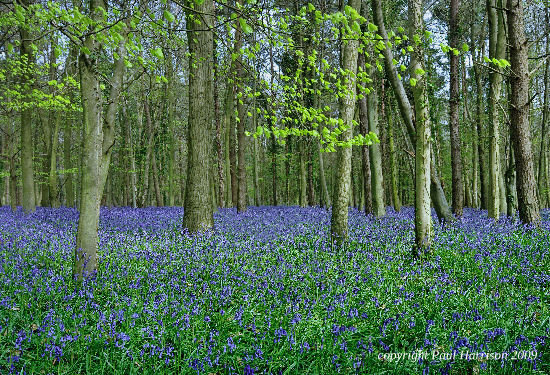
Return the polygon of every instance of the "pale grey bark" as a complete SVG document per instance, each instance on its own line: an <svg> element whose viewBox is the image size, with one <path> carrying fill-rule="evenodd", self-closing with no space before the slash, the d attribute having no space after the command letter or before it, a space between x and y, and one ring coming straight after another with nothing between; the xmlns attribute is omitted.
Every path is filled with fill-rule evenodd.
<svg viewBox="0 0 550 375"><path fill-rule="evenodd" d="M500 180L501 168L499 146L500 141L499 122L499 102L501 94L502 79L501 68L497 65L493 65L489 75L489 100L488 104L489 118L489 142L490 144L489 159L488 208L488 216L492 218L498 219L500 212ZM506 36L504 26L504 19L503 0L487 0L487 9L489 28L489 58L504 59L506 50Z"/></svg>
<svg viewBox="0 0 550 375"><path fill-rule="evenodd" d="M425 74L419 74L423 69L423 50L421 44L414 44L410 64L411 78L417 79L417 83L412 87L415 107L416 131L415 164L415 243L413 255L418 257L422 252L429 251L432 239L432 226L430 200L431 142L431 134L426 87L427 83ZM422 0L409 0L409 14L410 40L414 40L414 35L423 35Z"/></svg>
<svg viewBox="0 0 550 375"><path fill-rule="evenodd" d="M333 204L331 220L331 236L333 243L340 244L348 238L348 211L352 152L351 147L341 147L337 149L336 176L335 189L333 195ZM346 94L339 99L339 111L340 117L347 128L340 136L340 140L345 141L351 140L352 130L352 123L356 100L355 89L356 91L356 79L358 48L358 42L355 40L349 40L342 48L342 69L349 74L345 83ZM357 11L360 10L361 0L348 0L348 5Z"/></svg>

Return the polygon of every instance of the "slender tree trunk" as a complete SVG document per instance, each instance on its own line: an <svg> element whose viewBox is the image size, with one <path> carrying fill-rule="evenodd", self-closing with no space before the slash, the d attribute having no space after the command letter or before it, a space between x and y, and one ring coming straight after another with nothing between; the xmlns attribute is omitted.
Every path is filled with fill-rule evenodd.
<svg viewBox="0 0 550 375"><path fill-rule="evenodd" d="M285 192L286 204L290 206L290 161L291 155L290 157L292 137L288 137L288 138L285 144Z"/></svg>
<svg viewBox="0 0 550 375"><path fill-rule="evenodd" d="M348 211L352 152L351 147L338 147L337 152L336 179L331 220L331 230L332 242L340 245L348 238ZM339 140L347 141L352 137L352 123L356 100L356 80L358 49L358 41L352 39L342 46L342 68L347 75L345 83L346 94L339 99L339 115L347 129L342 132ZM360 12L361 0L348 0L348 6Z"/></svg>
<svg viewBox="0 0 550 375"><path fill-rule="evenodd" d="M26 213L35 212L35 201L33 163L32 119L32 109L26 108L21 111L21 169L22 177L23 197L22 201L23 211ZM20 28L20 34L21 40L20 51L21 59L27 64L24 68L23 85L23 89L26 95L30 95L32 92L33 71L34 59L31 49L32 37L25 28ZM21 0L22 6L27 6L32 4L34 0Z"/></svg>
<svg viewBox="0 0 550 375"><path fill-rule="evenodd" d="M412 73L410 77L417 80L416 84L413 88L413 94L415 107L416 129L415 170L415 243L413 255L417 257L424 251L429 251L432 238L432 228L430 198L430 192L431 148L430 144L431 132L429 119L428 102L426 91L426 76L418 73L423 71L423 51L420 44L415 44L411 58L410 69ZM414 40L415 34L422 35L423 31L422 8L422 0L409 0L409 5L410 39Z"/></svg>
<svg viewBox="0 0 550 375"><path fill-rule="evenodd" d="M529 120L529 82L528 45L525 35L523 16L523 5L521 0L507 0L508 28L511 71L510 121L511 135L516 161L516 185L518 197L518 206L520 219L523 223L538 225L541 220L535 180Z"/></svg>
<svg viewBox="0 0 550 375"><path fill-rule="evenodd" d="M395 94L400 112L407 130L408 137L414 148L417 136L415 128L415 117L402 82L398 77L396 68L393 64L393 54L391 48L384 48L381 52L384 56L384 67L389 80ZM435 163L430 167L431 187L431 197L438 216L442 221L447 222L455 220L450 209L445 196L438 176L435 169ZM378 33L382 38L382 42L389 43L387 34L384 23L381 0L371 0L374 18L374 21L378 28Z"/></svg>
<svg viewBox="0 0 550 375"><path fill-rule="evenodd" d="M494 65L489 75L489 137L490 143L489 166L488 203L488 216L492 218L498 219L500 212L500 201L499 178L500 171L499 138L499 126L498 105L500 98L502 78L499 66ZM502 8L502 0L487 0L487 10L489 26L489 58L501 59L505 57L505 49L506 37L504 27L504 14Z"/></svg>
<svg viewBox="0 0 550 375"><path fill-rule="evenodd" d="M230 166L231 182L232 204L233 208L237 206L238 198L238 191L237 168L237 141L235 129L236 123L235 115L232 113L230 121L229 136L229 141L230 145L229 150ZM235 87L233 85L232 89L233 89L231 100L234 100ZM233 113L234 107L234 106L232 103L231 108Z"/></svg>
<svg viewBox="0 0 550 375"><path fill-rule="evenodd" d="M238 55L235 64L235 68L237 80L237 86L239 91L242 95L237 97L237 110L238 114L237 129L237 165L237 212L245 212L247 208L247 185L246 166L245 155L246 143L245 132L246 116L244 104L244 88L239 86L244 85L244 72L241 52L242 42L242 32L240 23L237 23L235 34L235 51ZM242 5L244 0L237 0L237 4Z"/></svg>
<svg viewBox="0 0 550 375"><path fill-rule="evenodd" d="M254 186L254 203L257 207L261 205L261 195L259 177L259 167L258 156L259 150L258 139L254 137L253 144L253 164Z"/></svg>
<svg viewBox="0 0 550 375"><path fill-rule="evenodd" d="M459 85L459 58L452 50L449 54L450 64L450 97L449 101L450 115L451 154L452 174L452 199L453 211L456 216L462 216L464 203L462 177L461 141L459 127L459 106L460 102ZM449 32L449 42L451 48L459 49L459 22L458 17L460 5L460 0L451 0L450 5Z"/></svg>
<svg viewBox="0 0 550 375"><path fill-rule="evenodd" d="M548 141L547 129L550 112L550 89L549 78L550 62L545 63L544 76L544 98L541 136L538 173L538 186L539 198L541 207L548 207L550 204L550 187L548 183L547 167L548 163L547 153ZM550 6L547 5L545 9L546 33L546 41L545 54L550 56Z"/></svg>
<svg viewBox="0 0 550 375"><path fill-rule="evenodd" d="M156 203L157 206L160 207L164 206L163 198L161 192L160 186L159 175L157 166L156 157L155 153L153 151L152 156L152 168L153 184L155 193Z"/></svg>
<svg viewBox="0 0 550 375"><path fill-rule="evenodd" d="M371 184L372 198L373 212L376 217L380 217L386 214L384 199L384 186L382 168L382 156L380 146L380 144L373 143L369 148L369 153L371 168ZM369 131L376 134L379 134L378 127L378 98L375 90L373 90L367 97L367 112ZM375 75L375 66L371 64L371 68L369 70L369 76L374 77Z"/></svg>
<svg viewBox="0 0 550 375"><path fill-rule="evenodd" d="M477 143L480 189L480 205L481 209L488 209L488 180L485 166L486 164L485 149L483 140L482 119L482 100L483 96L482 94L483 90L481 76L480 67L474 66L475 79L476 83L476 114L475 129L477 136ZM474 138L476 138L474 134Z"/></svg>
<svg viewBox="0 0 550 375"><path fill-rule="evenodd" d="M54 129L52 135L52 140L50 162L49 174L48 178L50 195L50 202L52 207L56 208L60 206L59 196L58 195L57 172L57 150L59 135L59 129L61 120L61 116L58 112L55 116L55 122Z"/></svg>
<svg viewBox="0 0 550 375"><path fill-rule="evenodd" d="M300 190L299 199L299 203L301 207L307 207L307 185L306 166L304 144L304 140L300 139L298 144L299 148L299 159L300 177L299 186Z"/></svg>
<svg viewBox="0 0 550 375"><path fill-rule="evenodd" d="M385 111L388 129L388 142L390 157L390 166L391 188L392 198L395 211L399 212L401 208L401 203L398 192L398 179L397 162L396 158L397 154L395 147L393 129L393 119L391 111L388 105L385 105Z"/></svg>
<svg viewBox="0 0 550 375"><path fill-rule="evenodd" d="M183 225L189 232L193 233L211 228L213 224L213 217L210 188L209 169L209 157L211 149L211 124L213 115L211 106L205 105L212 97L212 73L213 35L212 28L214 21L212 16L214 8L212 0L204 0L200 5L191 0L187 0L185 3L201 14L201 23L197 22L196 14L192 10L187 10L187 33L190 53L194 60L190 63L189 86L189 112L187 149L188 158Z"/></svg>
<svg viewBox="0 0 550 375"><path fill-rule="evenodd" d="M313 164L313 156L311 148L311 146L308 142L307 148L307 152L308 158L307 162L308 176L308 202L309 206L315 206L315 191L314 187Z"/></svg>
<svg viewBox="0 0 550 375"><path fill-rule="evenodd" d="M218 176L219 184L218 194L219 207L225 207L225 185L224 162L224 157L222 145L222 132L219 109L218 84L218 70L217 47L216 37L213 37L213 50L214 66L213 64L214 74L214 112L216 131L216 139Z"/></svg>
<svg viewBox="0 0 550 375"><path fill-rule="evenodd" d="M373 202L371 188L371 166L373 165L370 160L369 151L369 146L363 145L365 146L361 146L361 152L362 170L363 178L363 184L362 188L365 199L364 211L367 215L373 213ZM368 125L369 121L368 119L367 96L363 94L363 97L359 99L359 117L360 133L364 135L368 134ZM360 70L365 71L365 57L363 53L358 53L358 66ZM362 13L365 14L365 10L362 8ZM361 7L365 8L365 6Z"/></svg>
<svg viewBox="0 0 550 375"><path fill-rule="evenodd" d="M515 163L515 159L514 155L513 148L510 143L510 156L508 165L505 176L506 184L507 213L508 217L512 217L515 215L517 203L516 205L516 182Z"/></svg>

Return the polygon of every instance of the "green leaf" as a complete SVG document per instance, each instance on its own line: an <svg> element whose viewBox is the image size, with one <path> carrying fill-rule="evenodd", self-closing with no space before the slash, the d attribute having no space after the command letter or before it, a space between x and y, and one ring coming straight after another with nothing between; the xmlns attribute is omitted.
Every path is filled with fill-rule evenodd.
<svg viewBox="0 0 550 375"><path fill-rule="evenodd" d="M253 32L253 31L252 27L249 26L244 18L239 18L239 22L242 30L247 34L249 34Z"/></svg>
<svg viewBox="0 0 550 375"><path fill-rule="evenodd" d="M175 21L175 17L170 11L166 10L164 10L163 14L165 19L170 23L174 22Z"/></svg>
<svg viewBox="0 0 550 375"><path fill-rule="evenodd" d="M468 52L469 50L469 46L465 43L463 43L462 48L463 52Z"/></svg>
<svg viewBox="0 0 550 375"><path fill-rule="evenodd" d="M417 80L413 78L411 78L410 81L411 86L414 87L416 86L417 82Z"/></svg>
<svg viewBox="0 0 550 375"><path fill-rule="evenodd" d="M368 30L371 32L375 32L379 29L378 28L375 24L369 23L368 26Z"/></svg>
<svg viewBox="0 0 550 375"><path fill-rule="evenodd" d="M164 56L161 48L159 46L151 51L152 55L158 58L159 59L164 59Z"/></svg>

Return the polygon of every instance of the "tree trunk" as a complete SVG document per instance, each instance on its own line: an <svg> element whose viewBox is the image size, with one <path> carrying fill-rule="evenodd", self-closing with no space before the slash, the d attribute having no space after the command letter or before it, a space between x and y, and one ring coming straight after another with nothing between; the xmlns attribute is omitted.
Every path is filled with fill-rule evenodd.
<svg viewBox="0 0 550 375"><path fill-rule="evenodd" d="M488 203L488 216L492 218L498 219L500 212L500 197L499 182L500 166L499 143L499 129L498 104L500 99L501 85L502 79L501 70L497 65L493 65L489 75L489 135L490 143L489 166ZM504 27L504 14L502 8L502 0L487 0L487 10L489 26L489 58L501 59L505 57L506 41L506 37Z"/></svg>
<svg viewBox="0 0 550 375"><path fill-rule="evenodd" d="M453 211L456 216L462 216L464 202L462 178L461 141L459 127L459 106L460 102L459 85L459 59L452 50L449 54L450 64L450 97L449 101L450 115L451 160L452 168L452 201ZM459 23L458 16L460 4L460 0L451 0L450 5L449 32L449 42L451 48L459 49Z"/></svg>
<svg viewBox="0 0 550 375"><path fill-rule="evenodd" d="M528 45L525 35L522 0L508 0L507 4L508 26L511 72L510 123L512 143L516 160L516 186L517 190L519 215L522 222L526 224L538 225L541 220L539 209L534 171L530 129L529 122L529 82Z"/></svg>
<svg viewBox="0 0 550 375"><path fill-rule="evenodd" d="M115 61L107 110L103 113L102 94L95 55L101 49L101 45L95 38L94 34L88 34L84 41L84 45L91 52L89 56L82 51L79 57L79 63L83 112L83 123L82 173L81 182L80 212L76 243L75 256L73 275L80 280L84 277L94 274L97 268L98 225L101 199L107 176L114 139L114 133L115 117L125 69L124 60L126 53L125 44L126 38L120 41L117 51L119 58ZM98 21L103 17L100 8L107 9L106 3L101 0L90 0L90 13L93 20ZM127 35L127 27L122 34Z"/></svg>
<svg viewBox="0 0 550 375"><path fill-rule="evenodd" d="M225 207L225 185L224 162L224 156L222 144L222 132L220 118L219 108L218 85L218 71L217 48L216 38L214 36L213 41L213 53L214 63L213 67L214 73L214 94L213 92L214 100L214 113L216 132L216 138L218 177L219 182L218 197L219 207Z"/></svg>
<svg viewBox="0 0 550 375"><path fill-rule="evenodd" d="M32 110L28 108L24 108L21 113L21 166L23 194L22 203L24 213L35 212L35 207L34 179L33 172L33 159L32 122ZM26 65L24 68L23 82L22 82L25 95L30 95L33 89L32 87L34 64L34 57L31 48L32 39L29 33L25 28L20 28L20 34L21 40L20 51L21 59ZM34 0L21 0L22 6L27 6L32 4ZM27 104L28 100L27 98L24 103Z"/></svg>
<svg viewBox="0 0 550 375"><path fill-rule="evenodd" d="M403 121L406 127L408 136L414 148L415 144L417 136L414 123L415 117L402 82L398 77L396 68L393 64L393 53L391 48L384 48L381 52L384 56L384 67L389 80L394 91ZM432 163L430 175L431 179L431 197L438 216L443 222L449 222L455 220L447 202L441 183L435 170L435 163ZM382 4L380 0L371 0L374 18L374 21L378 28L378 33L387 46L389 42L387 33L385 28L382 10Z"/></svg>
<svg viewBox="0 0 550 375"><path fill-rule="evenodd" d="M347 240L348 234L348 212L352 151L351 147L338 147L337 152L336 177L331 220L331 242L340 245ZM358 41L351 39L342 46L342 69L349 75L344 85L346 92L344 96L340 97L339 104L339 115L347 129L343 131L340 137L340 141L350 141L352 134L352 121L354 117L354 112L356 100L356 80L358 49ZM359 12L361 5L361 0L348 0L348 6Z"/></svg>
<svg viewBox="0 0 550 375"><path fill-rule="evenodd" d="M245 158L246 140L245 133L246 113L243 101L245 97L244 92L244 87L240 87L244 84L244 73L241 50L242 44L242 32L240 23L237 23L235 32L236 46L235 51L238 55L235 63L235 67L237 79L237 85L239 92L243 96L237 95L237 102L238 119L237 124L237 164L237 179L238 183L237 190L237 212L245 212L247 208L247 187L246 164ZM244 0L237 0L237 4L242 5Z"/></svg>
<svg viewBox="0 0 550 375"><path fill-rule="evenodd" d="M384 188L382 168L382 157L380 144L374 143L369 147L369 156L371 167L371 185L372 199L373 213L376 217L380 217L386 214L384 199ZM378 127L378 98L375 90L372 90L366 99L369 132L379 134ZM371 68L369 70L369 76L374 77L375 75L375 66L371 64Z"/></svg>
<svg viewBox="0 0 550 375"><path fill-rule="evenodd" d="M259 178L259 171L258 154L259 150L258 139L254 137L253 144L253 164L254 186L254 203L257 207L261 205L261 196Z"/></svg>
<svg viewBox="0 0 550 375"><path fill-rule="evenodd" d="M371 166L369 154L369 146L361 146L362 174L363 176L363 186L362 186L365 202L364 207L364 211L367 215L373 213L373 207L371 187ZM359 125L361 134L365 135L368 134L368 120L367 99L365 95L364 97L359 99L360 117ZM360 53L358 59L359 67L364 69L364 54Z"/></svg>
<svg viewBox="0 0 550 375"><path fill-rule="evenodd" d="M411 77L418 81L412 88L415 107L416 129L415 166L415 243L413 254L416 258L423 252L428 251L432 240L432 223L431 218L430 195L431 148L430 143L431 133L426 88L427 83L425 74L417 73L423 71L423 52L421 44L416 44L412 53L410 65ZM410 40L414 40L416 34L423 35L422 0L409 0Z"/></svg>
<svg viewBox="0 0 550 375"><path fill-rule="evenodd" d="M547 153L548 141L547 129L550 110L550 89L549 78L550 62L545 63L544 76L544 98L541 136L539 160L538 179L538 186L539 198L541 207L546 207L550 206L550 187L548 183L547 167L548 163ZM545 10L546 32L546 43L545 52L546 56L550 55L550 6L546 6Z"/></svg>
<svg viewBox="0 0 550 375"><path fill-rule="evenodd" d="M390 157L390 166L391 188L392 198L395 211L399 212L401 208L401 203L398 192L398 179L397 162L396 158L397 154L395 147L393 129L393 119L391 111L388 105L385 105L385 113L387 122L388 130L388 142Z"/></svg>
<svg viewBox="0 0 550 375"><path fill-rule="evenodd" d="M231 107L232 112L229 126L230 124L229 133L229 141L230 145L229 150L230 166L231 182L232 204L233 208L237 206L238 198L238 191L237 168L237 141L235 129L236 127L236 118L234 112L234 105L232 102ZM233 90L231 96L231 101L233 101L235 92L235 86L231 86Z"/></svg>
<svg viewBox="0 0 550 375"><path fill-rule="evenodd" d="M50 200L51 206L55 208L59 208L60 204L58 193L57 174L57 150L59 135L59 129L61 120L61 116L58 112L55 116L55 123L52 135L52 140L50 162L49 174L48 179L49 184Z"/></svg>
<svg viewBox="0 0 550 375"><path fill-rule="evenodd" d="M301 207L307 207L307 181L305 159L304 140L300 139L298 144L299 146L299 164L300 174L299 187L300 191L299 198L299 203Z"/></svg>
<svg viewBox="0 0 550 375"><path fill-rule="evenodd" d="M510 156L508 165L505 176L506 184L507 213L507 216L512 217L515 215L516 207L516 184L515 161L513 148L510 144Z"/></svg>
<svg viewBox="0 0 550 375"><path fill-rule="evenodd" d="M213 224L213 217L210 188L209 169L209 157L211 149L211 124L213 115L211 106L207 105L212 96L212 70L213 38L212 26L214 22L212 16L214 8L212 0L204 0L200 5L191 0L187 0L185 3L201 14L201 23L196 21L196 15L192 10L187 10L187 33L190 53L194 60L190 63L189 86L189 112L187 148L188 160L183 227L192 233L211 228Z"/></svg>

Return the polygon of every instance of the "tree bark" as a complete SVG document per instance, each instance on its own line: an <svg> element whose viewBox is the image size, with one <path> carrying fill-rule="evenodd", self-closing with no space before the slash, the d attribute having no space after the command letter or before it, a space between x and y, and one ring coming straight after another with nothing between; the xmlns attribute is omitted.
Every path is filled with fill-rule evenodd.
<svg viewBox="0 0 550 375"><path fill-rule="evenodd" d="M212 0L204 0L200 5L191 0L187 0L186 4L201 14L201 23L197 22L196 14L191 10L187 10L187 33L190 53L194 60L190 65L188 138L187 142L188 160L183 227L193 233L213 227L213 217L210 188L209 169L209 157L211 149L211 131L213 116L211 106L206 105L212 96L212 72L213 36L212 27L214 23L212 16L214 8Z"/></svg>
<svg viewBox="0 0 550 375"><path fill-rule="evenodd" d="M498 104L500 99L500 95L502 79L501 70L497 65L493 65L489 75L489 101L488 105L489 115L489 138L490 142L489 165L488 204L488 216L492 218L498 219L500 212L500 201L499 178L500 171L499 138ZM502 0L487 0L487 9L489 28L489 58L503 59L505 57L506 41L506 37L504 27L504 17Z"/></svg>
<svg viewBox="0 0 550 375"><path fill-rule="evenodd" d="M245 212L247 208L247 181L245 156L246 142L245 132L246 116L244 104L244 89L240 86L244 85L244 72L241 52L242 42L242 32L240 22L237 22L235 33L236 42L235 51L238 55L235 64L235 68L237 80L237 85L240 95L237 95L237 110L238 114L237 129L237 184L237 212ZM242 5L244 0L237 0L237 4Z"/></svg>
<svg viewBox="0 0 550 375"><path fill-rule="evenodd" d="M94 34L88 34L83 43L91 53L87 55L83 50L79 57L79 64L83 113L83 137L80 212L76 243L74 267L73 274L78 280L94 274L97 268L98 224L99 220L100 202L104 189L111 157L112 147L114 143L115 117L122 85L122 81L125 71L124 58L126 54L125 44L126 38L120 41L117 51L119 58L115 61L111 83L108 106L105 113L103 113L102 93L95 55L101 49L101 45L95 38ZM90 0L90 12L92 19L99 22L103 17L100 8L107 9L107 3L102 0ZM122 34L127 35L127 27Z"/></svg>
<svg viewBox="0 0 550 375"><path fill-rule="evenodd" d="M535 180L529 120L529 82L528 45L525 35L522 0L508 0L507 4L508 26L511 72L510 123L512 143L516 160L516 186L517 190L519 215L522 222L527 224L539 225L541 220Z"/></svg>
<svg viewBox="0 0 550 375"><path fill-rule="evenodd" d="M426 87L427 83L425 74L418 73L423 69L423 50L420 43L414 45L410 65L411 77L418 81L412 88L415 107L416 129L415 166L415 245L412 253L416 258L423 252L429 251L432 238L432 227L430 199L431 144L430 146L431 132L429 119L428 100L426 93ZM410 40L414 40L415 34L422 35L423 31L422 8L422 0L409 0Z"/></svg>
<svg viewBox="0 0 550 375"><path fill-rule="evenodd" d="M462 178L461 141L460 137L459 122L459 106L460 102L459 85L459 59L452 50L449 54L450 64L450 97L449 101L450 115L449 113L450 121L451 154L452 174L452 204L454 214L458 217L462 216L464 202ZM460 0L451 0L450 5L449 30L449 42L451 48L459 49L459 22L458 17L460 5Z"/></svg>
<svg viewBox="0 0 550 375"><path fill-rule="evenodd" d="M393 64L393 53L389 45L388 36L385 28L382 10L382 4L380 0L371 0L374 18L374 21L378 28L378 34L382 37L382 41L388 46L380 52L384 55L384 67L388 78L395 94L400 112L407 130L407 134L414 148L416 141L415 119L413 111L402 82L398 77L396 68ZM435 170L435 164L432 162L430 175L431 177L431 197L438 216L443 222L449 222L455 220L450 209L442 188L441 183Z"/></svg>
<svg viewBox="0 0 550 375"><path fill-rule="evenodd" d="M214 113L216 132L217 165L218 169L218 184L219 182L218 197L219 207L225 207L225 185L224 162L224 157L222 143L222 133L219 110L218 83L218 70L217 47L216 37L213 37L213 53L214 63L213 67L214 73L214 94L213 92L214 100Z"/></svg>
<svg viewBox="0 0 550 375"><path fill-rule="evenodd" d="M362 187L365 201L364 206L364 210L365 214L372 214L373 210L371 186L371 166L368 147L367 145L361 146L362 174L363 174L363 185ZM359 126L360 124L360 131L362 135L368 134L368 120L367 99L365 95L364 97L359 99L360 117ZM358 63L360 67L364 69L364 55L359 53L359 59Z"/></svg>
<svg viewBox="0 0 550 375"><path fill-rule="evenodd" d="M395 147L394 137L393 130L393 119L391 111L388 105L385 105L385 116L387 121L388 131L388 144L390 156L390 166L391 188L392 198L395 211L399 212L401 208L401 201L398 192L398 179L397 162L396 158L397 154Z"/></svg>
<svg viewBox="0 0 550 375"><path fill-rule="evenodd" d="M352 152L351 147L339 147L337 150L336 179L331 220L331 239L334 244L341 245L348 237L348 211ZM345 83L346 94L339 99L339 115L347 129L343 131L340 137L340 141L350 141L352 134L352 123L356 100L356 80L358 49L358 41L349 39L347 43L342 46L342 68L346 74L349 74ZM360 12L361 0L348 0L348 6Z"/></svg>
<svg viewBox="0 0 550 375"><path fill-rule="evenodd" d="M544 76L544 94L543 111L539 159L538 180L538 186L539 198L541 207L548 207L550 204L550 187L548 181L547 169L548 161L547 154L548 140L547 129L550 112L550 89L549 78L550 62L545 63ZM550 55L550 6L546 6L545 10L546 32L546 43L545 52L546 56Z"/></svg>
<svg viewBox="0 0 550 375"><path fill-rule="evenodd" d="M371 167L371 187L373 212L376 217L380 217L386 214L384 199L384 186L382 168L382 157L380 144L374 143L369 148L369 156ZM366 104L369 132L379 134L378 127L378 98L375 90L370 91L372 92L367 97ZM375 66L371 64L371 68L369 70L369 76L374 77L375 75Z"/></svg>
<svg viewBox="0 0 550 375"><path fill-rule="evenodd" d="M23 194L22 201L23 211L26 213L34 212L36 207L34 188L33 159L32 122L32 110L28 108L24 108L21 113L21 166ZM21 39L20 52L21 58L25 65L23 79L23 90L25 90L25 94L30 96L32 92L33 71L34 59L31 49L32 38L28 31L24 28L20 28L20 35ZM34 0L21 0L22 6L27 6L32 4ZM29 101L26 99L25 104Z"/></svg>

